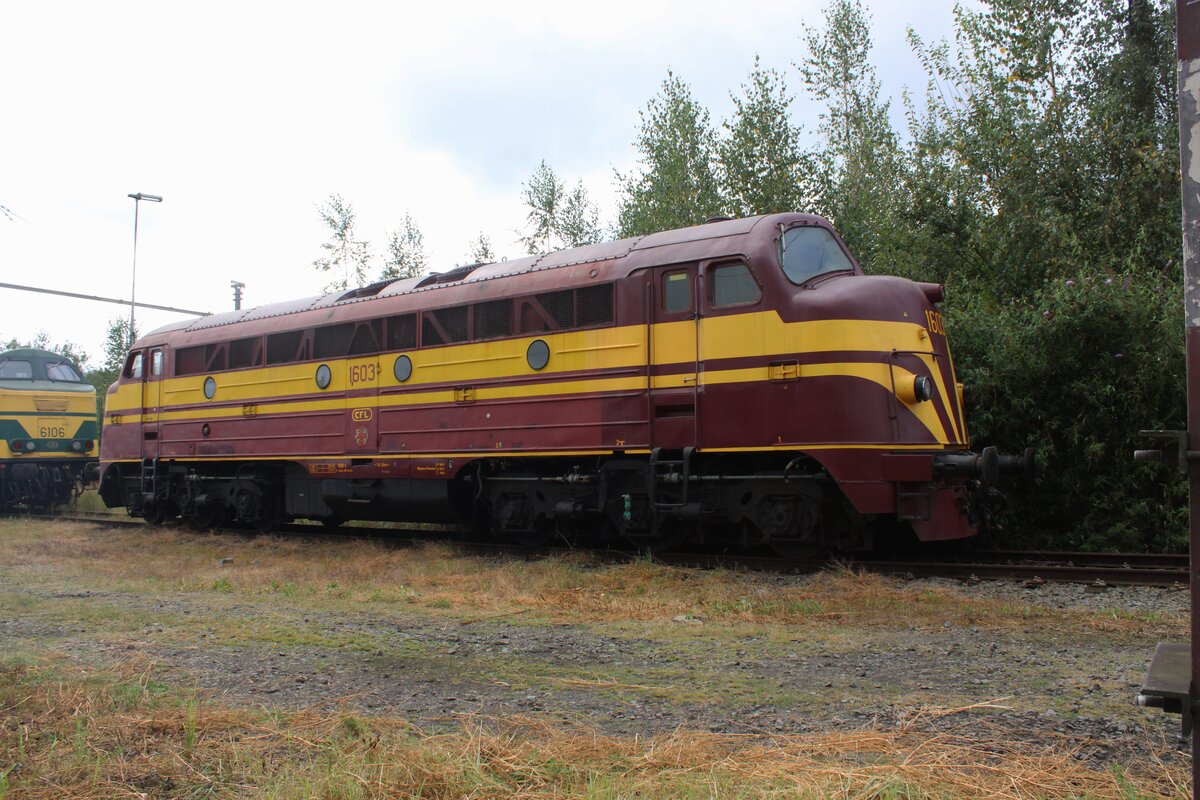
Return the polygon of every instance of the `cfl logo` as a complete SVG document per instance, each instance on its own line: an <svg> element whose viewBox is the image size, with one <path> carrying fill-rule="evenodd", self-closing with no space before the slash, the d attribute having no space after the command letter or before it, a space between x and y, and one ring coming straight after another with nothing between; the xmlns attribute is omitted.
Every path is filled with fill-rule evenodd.
<svg viewBox="0 0 1200 800"><path fill-rule="evenodd" d="M352 420L356 422L367 422L371 420L373 416L373 411L369 408L361 408L352 410Z"/></svg>

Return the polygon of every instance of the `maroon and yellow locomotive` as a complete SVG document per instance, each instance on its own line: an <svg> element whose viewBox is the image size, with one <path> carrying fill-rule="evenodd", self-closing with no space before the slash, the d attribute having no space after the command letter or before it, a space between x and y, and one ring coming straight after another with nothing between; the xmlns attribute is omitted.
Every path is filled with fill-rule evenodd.
<svg viewBox="0 0 1200 800"><path fill-rule="evenodd" d="M938 310L941 286L863 274L827 221L807 214L780 214L705 225L371 286L342 293L217 315L156 330L138 341L106 399L101 492L106 503L152 519L178 515L204 526L222 520L267 528L289 518L485 522L498 534L523 541L596 530L649 546L673 543L688 535L726 536L787 551L863 544L872 531L909 529L924 541L968 537L986 515L982 499L1000 472L1021 470L1023 458L971 453L958 385Z"/></svg>

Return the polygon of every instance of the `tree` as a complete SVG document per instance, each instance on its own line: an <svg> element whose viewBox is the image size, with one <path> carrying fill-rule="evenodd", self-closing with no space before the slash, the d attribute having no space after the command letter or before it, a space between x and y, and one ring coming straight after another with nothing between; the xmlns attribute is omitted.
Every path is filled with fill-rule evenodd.
<svg viewBox="0 0 1200 800"><path fill-rule="evenodd" d="M365 285L371 259L369 243L357 239L355 228L355 216L352 205L334 193L326 204L317 207L322 221L329 230L331 238L321 245L326 255L314 261L313 265L318 271L332 273L332 280L326 287L327 293Z"/></svg>
<svg viewBox="0 0 1200 800"><path fill-rule="evenodd" d="M139 333L135 326L130 336L129 320L122 317L110 319L107 327L104 348L104 360L96 373L111 373L113 380L122 368L129 348L129 342L136 341Z"/></svg>
<svg viewBox="0 0 1200 800"><path fill-rule="evenodd" d="M931 79L926 113L910 113L912 140L904 174L910 203L903 240L931 279L950 283L945 311L968 401L974 445L1036 446L1040 464L1037 486L1011 491L1008 543L1129 549L1164 549L1183 541L1185 483L1129 461L1140 428L1181 428L1185 412L1179 264L1179 191L1170 6L1160 0L987 0L978 11L958 11L958 51L909 36Z"/></svg>
<svg viewBox="0 0 1200 800"><path fill-rule="evenodd" d="M526 221L531 230L528 234L521 236L520 240L529 254L538 254L550 251L550 244L555 232L557 218L564 194L562 183L549 165L543 160L523 188L522 195L528 210Z"/></svg>
<svg viewBox="0 0 1200 800"><path fill-rule="evenodd" d="M128 318L118 317L110 320L107 328L104 347L104 360L99 368L87 371L83 377L96 388L98 397L97 420L98 426L103 430L103 416L104 402L108 389L119 377L124 365L130 341L136 341L139 334L135 326L131 337Z"/></svg>
<svg viewBox="0 0 1200 800"><path fill-rule="evenodd" d="M817 208L834 222L865 267L889 267L896 254L888 247L897 240L896 230L906 204L900 175L901 155L898 139L889 122L889 103L881 99L879 84L869 58L872 45L870 18L860 0L836 0L826 8L823 29L805 28L804 37L809 55L797 65L811 95L825 104L819 129L824 141L815 155Z"/></svg>
<svg viewBox="0 0 1200 800"><path fill-rule="evenodd" d="M590 200L581 179L569 193L552 168L543 160L523 188L522 196L528 210L527 217L528 233L519 237L529 254L541 254L555 249L576 247L601 241L603 235L599 223L599 212Z"/></svg>
<svg viewBox="0 0 1200 800"><path fill-rule="evenodd" d="M63 356L80 367L81 370L85 369L90 359L87 353L78 345L69 341L61 343L53 342L46 331L40 330L31 341L22 341L15 338L10 339L4 346L4 350L21 349L37 349L56 353Z"/></svg>
<svg viewBox="0 0 1200 800"><path fill-rule="evenodd" d="M632 236L703 223L708 218L723 214L726 205L717 174L716 135L710 124L708 111L695 101L688 86L671 71L661 85L660 96L651 99L640 115L641 122L635 145L640 154L639 170L628 175L616 175L621 192L618 226L620 236Z"/></svg>
<svg viewBox="0 0 1200 800"><path fill-rule="evenodd" d="M470 243L466 264L477 264L492 263L496 260L490 240L484 233L480 232L478 236Z"/></svg>
<svg viewBox="0 0 1200 800"><path fill-rule="evenodd" d="M428 259L424 249L423 234L410 215L406 213L402 227L389 233L388 238L388 252L385 258L381 279L410 278L422 275L428 270Z"/></svg>
<svg viewBox="0 0 1200 800"><path fill-rule="evenodd" d="M725 134L717 147L725 196L732 210L741 217L784 211L806 210L811 206L818 190L812 179L814 168L810 155L804 152L801 142L802 128L790 122L790 106L793 100L782 75L774 70L762 68L757 55L749 83L742 85L742 96L731 95L735 108L733 117L723 123Z"/></svg>
<svg viewBox="0 0 1200 800"><path fill-rule="evenodd" d="M591 201L581 179L567 195L556 221L556 234L563 247L571 248L599 242L605 238L599 222L599 210Z"/></svg>

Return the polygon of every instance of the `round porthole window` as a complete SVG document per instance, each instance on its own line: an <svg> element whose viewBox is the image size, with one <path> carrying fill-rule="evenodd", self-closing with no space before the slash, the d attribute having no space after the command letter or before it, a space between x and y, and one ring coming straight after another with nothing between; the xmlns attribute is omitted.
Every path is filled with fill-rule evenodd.
<svg viewBox="0 0 1200 800"><path fill-rule="evenodd" d="M527 349L527 361L530 367L535 370L542 370L548 363L550 355L550 350L548 344L543 340L538 340L531 342Z"/></svg>
<svg viewBox="0 0 1200 800"><path fill-rule="evenodd" d="M397 381L402 383L407 381L411 377L413 370L413 365L410 358L406 355L401 355L395 359L394 368L394 375Z"/></svg>
<svg viewBox="0 0 1200 800"><path fill-rule="evenodd" d="M210 400L215 396L216 386L215 379L210 376L205 379L203 386L203 391L206 398Z"/></svg>
<svg viewBox="0 0 1200 800"><path fill-rule="evenodd" d="M332 375L330 367L326 364L322 364L317 369L315 375L315 380L318 387L322 390L327 388L331 383Z"/></svg>

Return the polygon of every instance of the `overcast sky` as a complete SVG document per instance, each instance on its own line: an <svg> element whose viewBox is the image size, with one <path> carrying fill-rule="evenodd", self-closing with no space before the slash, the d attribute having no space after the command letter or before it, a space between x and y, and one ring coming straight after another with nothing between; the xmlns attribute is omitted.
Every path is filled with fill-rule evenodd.
<svg viewBox="0 0 1200 800"><path fill-rule="evenodd" d="M471 239L484 232L499 257L520 255L516 231L522 227L521 185L544 158L569 183L580 177L610 222L615 208L613 172L632 169L639 110L656 94L669 68L686 81L718 125L758 54L765 66L781 70L797 95L803 87L792 63L803 58L802 27L821 23L819 0L764 5L696 0L669 3L612 1L577 12L561 2L427 3L417 11L398 3L115 2L7 3L0 38L0 202L14 213L12 222L0 217L0 281L129 299L133 253L133 192L162 195L163 204L142 203L138 229L137 299L148 303L219 312L233 307L230 280L244 281L247 306L318 294L328 280L311 268L326 237L315 207L336 192L354 205L360 235L380 251L408 212L421 227L435 272L465 261ZM99 361L107 322L130 311L121 306L1 289L0 341L27 340L44 329L54 342L73 341ZM897 98L904 86L922 94L925 79L904 38L910 24L928 41L953 34L952 1L867 0L874 20L875 65L887 96ZM138 327L144 331L180 319L179 315L138 309ZM811 132L818 125L813 105L797 103L795 119Z"/></svg>

